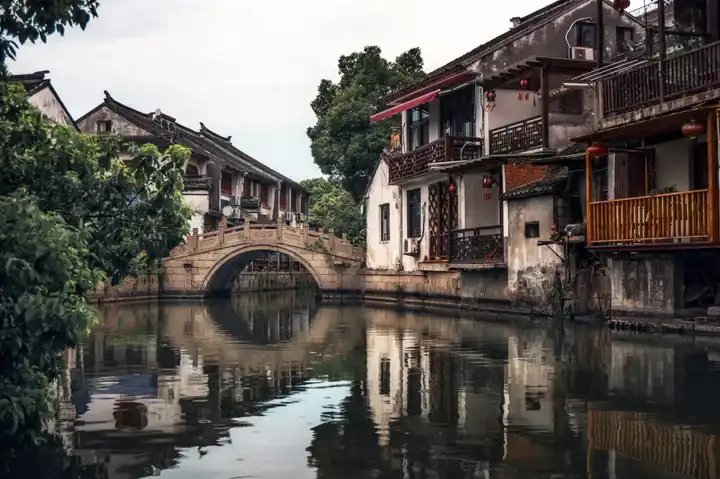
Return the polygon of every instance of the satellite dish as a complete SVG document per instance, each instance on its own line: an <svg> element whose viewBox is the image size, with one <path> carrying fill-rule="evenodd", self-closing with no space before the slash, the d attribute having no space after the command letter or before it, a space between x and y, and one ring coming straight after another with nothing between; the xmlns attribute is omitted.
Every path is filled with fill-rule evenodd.
<svg viewBox="0 0 720 479"><path fill-rule="evenodd" d="M228 205L224 207L223 206L222 212L224 216L229 217L231 216L234 210L232 206Z"/></svg>

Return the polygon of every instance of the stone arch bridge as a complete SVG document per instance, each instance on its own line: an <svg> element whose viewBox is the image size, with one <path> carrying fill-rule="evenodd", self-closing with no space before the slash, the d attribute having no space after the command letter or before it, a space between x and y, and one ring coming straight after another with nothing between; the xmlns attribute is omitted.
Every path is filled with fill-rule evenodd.
<svg viewBox="0 0 720 479"><path fill-rule="evenodd" d="M243 225L229 228L222 226L215 232L198 234L196 230L186 243L175 248L163 262L165 272L161 287L164 295L199 296L220 296L229 294L235 277L251 261L269 252L278 252L286 254L303 265L312 276L322 292L333 292L357 289L357 280L364 257L364 252L350 244L346 237L338 238L332 233L309 231L307 225L295 228L287 226L282 222L275 224L257 224L248 222Z"/></svg>

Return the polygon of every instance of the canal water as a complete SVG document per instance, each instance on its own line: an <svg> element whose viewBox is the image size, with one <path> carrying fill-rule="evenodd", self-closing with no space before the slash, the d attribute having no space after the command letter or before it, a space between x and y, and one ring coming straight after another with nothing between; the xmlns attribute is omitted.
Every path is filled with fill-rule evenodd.
<svg viewBox="0 0 720 479"><path fill-rule="evenodd" d="M322 305L311 294L295 293L246 294L222 302L116 304L102 308L102 319L85 344L68 353L68 377L63 387L60 420L50 426L61 434L51 467L41 460L14 466L12 478L92 478L131 479L157 476L170 479L311 478L720 478L720 340L679 336L662 337L612 332L577 325L470 317L447 317L373 307Z"/></svg>

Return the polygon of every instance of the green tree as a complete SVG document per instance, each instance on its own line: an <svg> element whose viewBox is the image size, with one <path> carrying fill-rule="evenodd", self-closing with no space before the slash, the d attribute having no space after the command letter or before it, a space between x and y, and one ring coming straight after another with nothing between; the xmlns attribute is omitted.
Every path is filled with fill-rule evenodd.
<svg viewBox="0 0 720 479"><path fill-rule="evenodd" d="M323 173L339 180L356 201L360 200L381 153L387 147L392 130L400 126L399 118L371 124L368 117L387 108L387 97L392 91L412 84L423 77L423 62L420 49L414 48L398 56L394 62L382 58L380 47L368 46L363 51L341 56L338 63L340 77L338 84L326 79L321 80L317 96L310 104L317 118L316 125L307 129L307 134L311 141L311 149L314 160Z"/></svg>
<svg viewBox="0 0 720 479"><path fill-rule="evenodd" d="M42 421L52 412L47 387L64 370L60 354L64 349L75 346L84 338L95 317L84 296L109 276L117 283L121 278L143 271L181 242L189 230L190 209L182 199L183 173L190 151L173 145L163 155L152 145L134 149L135 158L130 167L119 159L119 141L81 134L69 127L56 125L47 120L29 103L22 86L0 83L0 261L0 371L0 436L36 437Z"/></svg>
<svg viewBox="0 0 720 479"><path fill-rule="evenodd" d="M7 58L14 58L18 44L15 39L22 45L28 41L35 43L38 39L45 43L48 36L57 33L64 35L65 29L70 27L79 26L84 30L92 17L97 17L99 0L0 0L0 63L5 64Z"/></svg>
<svg viewBox="0 0 720 479"><path fill-rule="evenodd" d="M348 237L353 244L358 245L364 244L365 236L365 221L359 205L348 191L344 189L340 181L323 178L315 178L302 181L301 184L309 190L311 195L309 206L309 221L323 226L326 230L333 229L336 235L347 233Z"/></svg>

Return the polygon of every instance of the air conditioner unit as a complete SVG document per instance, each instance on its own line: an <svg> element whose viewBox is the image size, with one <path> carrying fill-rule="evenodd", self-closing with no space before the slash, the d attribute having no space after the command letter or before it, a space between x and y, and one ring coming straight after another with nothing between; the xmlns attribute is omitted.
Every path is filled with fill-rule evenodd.
<svg viewBox="0 0 720 479"><path fill-rule="evenodd" d="M307 220L307 216L305 214L301 213L299 213L299 221L302 222L306 222Z"/></svg>
<svg viewBox="0 0 720 479"><path fill-rule="evenodd" d="M593 49L589 47L571 47L571 59L593 61L595 58L595 53Z"/></svg>
<svg viewBox="0 0 720 479"><path fill-rule="evenodd" d="M291 212L285 212L285 220L289 222L293 222L295 219L295 214Z"/></svg>
<svg viewBox="0 0 720 479"><path fill-rule="evenodd" d="M403 254L411 256L418 256L420 251L419 244L419 238L407 238L404 242Z"/></svg>

